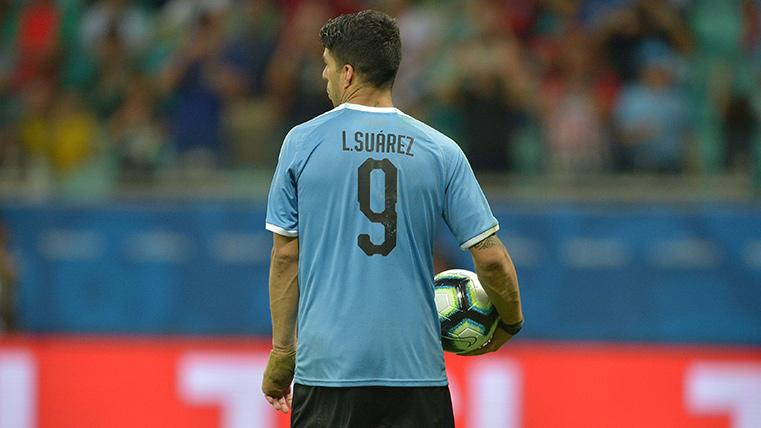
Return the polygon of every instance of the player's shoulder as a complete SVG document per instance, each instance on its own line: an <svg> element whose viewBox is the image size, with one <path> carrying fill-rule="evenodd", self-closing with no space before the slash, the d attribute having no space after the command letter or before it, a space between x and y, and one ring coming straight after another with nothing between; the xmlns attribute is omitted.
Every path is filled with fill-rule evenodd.
<svg viewBox="0 0 761 428"><path fill-rule="evenodd" d="M314 141L311 137L316 133L330 126L332 121L341 115L344 110L343 104L317 116L312 119L295 126L287 133L285 140L286 142L297 143L304 141Z"/></svg>

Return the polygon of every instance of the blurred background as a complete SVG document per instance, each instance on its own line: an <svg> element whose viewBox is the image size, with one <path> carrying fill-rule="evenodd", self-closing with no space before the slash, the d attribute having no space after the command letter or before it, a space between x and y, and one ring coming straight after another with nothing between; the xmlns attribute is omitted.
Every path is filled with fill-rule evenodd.
<svg viewBox="0 0 761 428"><path fill-rule="evenodd" d="M270 333L267 281L271 234L263 229L266 195L283 137L291 127L330 109L323 79L319 29L330 16L372 7L398 17L404 58L393 91L396 106L453 137L467 154L501 224L500 235L513 255L521 282L527 324L521 335L498 353L480 358L447 357L458 427L759 427L761 418L761 0L331 0L0 0L0 428L57 427L287 427L287 420L268 410L258 391ZM473 265L444 229L436 249L436 270Z"/></svg>

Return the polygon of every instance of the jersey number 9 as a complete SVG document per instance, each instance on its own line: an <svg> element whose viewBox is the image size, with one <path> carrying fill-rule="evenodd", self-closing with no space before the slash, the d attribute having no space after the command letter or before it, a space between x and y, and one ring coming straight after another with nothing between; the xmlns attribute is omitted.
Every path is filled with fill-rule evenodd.
<svg viewBox="0 0 761 428"><path fill-rule="evenodd" d="M358 199L361 212L372 222L382 224L384 228L384 241L380 244L374 244L371 240L369 234L360 234L357 238L357 245L369 256L376 254L386 256L396 247L397 229L397 214L396 210L397 194L397 169L390 160L386 158L379 160L369 158L358 167ZM370 197L371 191L371 172L377 169L383 171L385 194L384 199L385 205L383 212L374 212L371 207Z"/></svg>

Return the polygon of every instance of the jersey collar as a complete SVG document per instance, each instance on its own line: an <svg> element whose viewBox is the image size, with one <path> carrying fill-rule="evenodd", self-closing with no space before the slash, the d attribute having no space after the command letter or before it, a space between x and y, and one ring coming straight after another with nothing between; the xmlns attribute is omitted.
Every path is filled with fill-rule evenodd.
<svg viewBox="0 0 761 428"><path fill-rule="evenodd" d="M357 104L349 103L348 102L340 105L338 108L344 108L368 112L383 113L396 113L400 111L397 108L393 107L375 107Z"/></svg>

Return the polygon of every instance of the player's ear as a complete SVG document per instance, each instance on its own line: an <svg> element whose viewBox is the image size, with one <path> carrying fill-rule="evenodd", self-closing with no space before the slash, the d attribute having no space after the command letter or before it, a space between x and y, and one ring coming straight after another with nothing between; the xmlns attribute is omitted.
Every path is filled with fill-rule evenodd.
<svg viewBox="0 0 761 428"><path fill-rule="evenodd" d="M344 73L344 88L348 87L356 77L355 72L353 66L349 64L345 64L343 69Z"/></svg>

